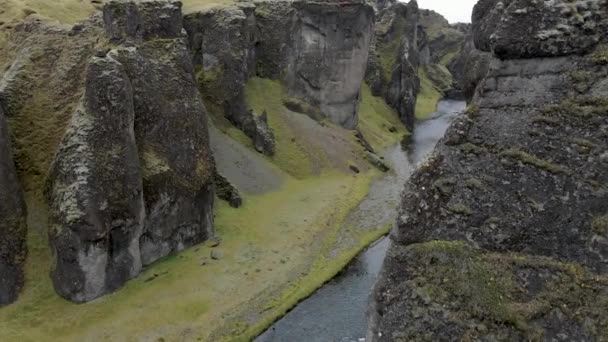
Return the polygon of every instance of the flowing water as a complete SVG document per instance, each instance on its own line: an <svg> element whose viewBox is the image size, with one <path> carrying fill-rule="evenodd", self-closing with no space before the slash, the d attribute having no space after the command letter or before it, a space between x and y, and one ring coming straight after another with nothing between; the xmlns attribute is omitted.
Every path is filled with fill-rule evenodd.
<svg viewBox="0 0 608 342"><path fill-rule="evenodd" d="M356 342L365 341L364 337L367 329L366 311L369 295L380 269L390 242L385 238L375 243L359 256L338 276L296 307L255 340L259 342ZM397 215L401 188L420 162L424 161L433 150L437 142L442 138L453 119L465 110L465 102L447 100L439 102L437 110L429 120L418 123L410 143L405 149L399 144L388 149L385 153L385 158L395 171L388 174L373 185L369 196L349 215L350 221L373 220L394 222ZM365 222L364 224L380 226L377 222Z"/></svg>

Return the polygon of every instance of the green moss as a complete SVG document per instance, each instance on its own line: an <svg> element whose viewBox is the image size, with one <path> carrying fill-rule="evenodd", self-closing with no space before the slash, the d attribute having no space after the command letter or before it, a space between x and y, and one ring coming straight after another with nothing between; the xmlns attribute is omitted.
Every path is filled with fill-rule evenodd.
<svg viewBox="0 0 608 342"><path fill-rule="evenodd" d="M554 117L540 115L533 118L533 123L538 123L545 124L551 126L558 126L560 125L560 121Z"/></svg>
<svg viewBox="0 0 608 342"><path fill-rule="evenodd" d="M562 173L567 175L572 174L570 170L564 167L542 159L515 148L511 148L502 152L501 155L507 157L513 158L525 164L533 166L551 173L558 174Z"/></svg>
<svg viewBox="0 0 608 342"><path fill-rule="evenodd" d="M171 170L167 162L157 155L154 151L148 149L143 152L142 157L142 175L144 179L148 179L156 175L162 174L167 172Z"/></svg>
<svg viewBox="0 0 608 342"><path fill-rule="evenodd" d="M470 207L462 203L457 203L453 204L449 204L447 208L450 212L461 215L469 216L473 214L473 213Z"/></svg>
<svg viewBox="0 0 608 342"><path fill-rule="evenodd" d="M373 96L371 92L370 88L367 84L363 84L361 94L361 101L359 111L359 128L362 133L376 151L380 151L383 149L400 141L404 135L409 134L403 124L399 119L398 114L382 98Z"/></svg>
<svg viewBox="0 0 608 342"><path fill-rule="evenodd" d="M401 34L392 34L392 39L387 41L381 40L377 41L377 50L380 58L379 58L384 74L383 76L386 82L392 78L392 74L399 57L399 50L401 47ZM406 24L403 17L396 16L392 24L392 31L398 33L405 32Z"/></svg>
<svg viewBox="0 0 608 342"><path fill-rule="evenodd" d="M466 154L470 154L479 155L483 154L487 152L487 151L488 150L483 147L470 143L466 143L460 146L461 151Z"/></svg>
<svg viewBox="0 0 608 342"><path fill-rule="evenodd" d="M428 297L428 307L448 307L455 311L443 316L457 324L465 323L470 318L485 321L485 324L509 325L520 331L529 340L537 340L541 332L532 321L550 312L554 308L559 307L566 316L577 321L587 327L591 316L595 327L605 327L608 323L604 315L595 316L608 309L608 300L595 292L607 285L608 279L590 273L576 265L561 263L548 258L517 254L486 253L462 242L433 241L408 247L415 253L411 256L418 261L419 266L408 285L414 289L423 288ZM531 293L521 283L518 278L521 272L540 272L552 275L539 282L537 290ZM606 336L604 331L592 329L594 336Z"/></svg>
<svg viewBox="0 0 608 342"><path fill-rule="evenodd" d="M430 115L436 111L437 104L442 96L440 92L436 89L430 79L428 78L424 68L419 68L420 87L420 91L418 94L416 105L416 118L420 120L428 119Z"/></svg>
<svg viewBox="0 0 608 342"><path fill-rule="evenodd" d="M470 189L475 190L473 189L482 190L486 189L486 188L483 183L482 180L472 177L465 179L465 186Z"/></svg>
<svg viewBox="0 0 608 342"><path fill-rule="evenodd" d="M600 45L596 50L595 52L590 55L590 58L592 62L598 65L608 65L608 46L604 45Z"/></svg>
<svg viewBox="0 0 608 342"><path fill-rule="evenodd" d="M605 236L608 235L608 215L602 215L604 216L595 217L592 223L592 228L595 233L599 235Z"/></svg>
<svg viewBox="0 0 608 342"><path fill-rule="evenodd" d="M54 293L48 274L52 258L46 238L47 206L36 198L28 198L29 252L26 269L26 286L18 301L13 305L0 309L0 329L3 341L75 341L104 339L117 340L146 336L153 340L161 338L170 341L182 339L184 331L188 331L187 340L218 341L208 335L235 312L235 308L246 308L253 299L259 299L263 304L249 308L255 313L248 327L258 332L332 276L372 239L388 230L384 227L360 233L356 244L342 255L334 257L326 253L339 237L334 232L340 227L344 217L367 193L371 180L377 173L362 173L355 178L336 172L302 181L289 179L279 191L252 196L241 209L233 209L223 202L217 203L216 218L216 229L223 242L218 248L224 255L220 261L209 260L210 246L195 247L150 266L137 278L115 293L85 305L73 304L62 299ZM276 307L263 311L269 303L278 303Z"/></svg>
<svg viewBox="0 0 608 342"><path fill-rule="evenodd" d="M269 125L273 130L276 140L276 153L271 159L280 169L297 178L305 178L312 175L312 165L311 156L304 146L300 145L297 140L298 132L291 127L284 118L286 108L284 107L283 100L286 96L283 87L278 81L259 78L253 78L248 81L246 88L246 97L248 105L257 113L267 112Z"/></svg>
<svg viewBox="0 0 608 342"><path fill-rule="evenodd" d="M426 74L428 78L436 89L441 93L444 93L452 88L454 83L453 76L445 66L440 64L431 64L423 67Z"/></svg>
<svg viewBox="0 0 608 342"><path fill-rule="evenodd" d="M475 104L471 104L469 105L468 105L465 111L465 115L470 119L473 120L479 117L481 113L480 112L480 108Z"/></svg>
<svg viewBox="0 0 608 342"><path fill-rule="evenodd" d="M453 193L455 185L456 185L456 180L452 178L440 178L433 183L433 188L438 190L445 195L449 195L449 194Z"/></svg>

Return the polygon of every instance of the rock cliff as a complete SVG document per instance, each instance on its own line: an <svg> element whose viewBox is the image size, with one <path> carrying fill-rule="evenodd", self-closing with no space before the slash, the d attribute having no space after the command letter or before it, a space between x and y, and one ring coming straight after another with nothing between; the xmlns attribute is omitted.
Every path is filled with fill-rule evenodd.
<svg viewBox="0 0 608 342"><path fill-rule="evenodd" d="M608 72L605 39L607 13L604 0L583 3L481 0L474 9L473 33L478 48L502 58L492 62L487 75L477 88L473 104L464 116L454 123L428 163L421 167L406 186L398 226L392 234L393 242L374 293L369 337L371 341L426 340L557 340L596 341L606 339L607 320L603 313L608 309L608 244L607 225L608 109L606 101ZM532 27L534 34L522 33Z"/></svg>
<svg viewBox="0 0 608 342"><path fill-rule="evenodd" d="M37 19L26 21L15 33L13 62L0 83L0 100L7 111L17 144L17 171L31 198L36 198L44 190L49 206L49 240L54 260L51 276L55 289L61 296L76 302L88 301L115 290L140 273L141 268L169 254L199 243L213 236L214 164L209 146L206 112L198 87L182 21L181 3L177 1L110 1L104 6L102 18L95 16L68 30L52 26ZM10 250L2 247L3 267L14 268L15 279L6 279L11 299L22 281L18 268L23 261L25 225L16 218L25 216L18 184L8 167L12 160L4 148L2 162L6 180L13 179L10 191L2 191L4 202L14 215L9 217L1 207L3 241L12 241ZM8 149L8 136L3 133L2 147ZM70 49L71 44L81 44L80 48ZM55 97L57 102L55 106L48 104Z"/></svg>
<svg viewBox="0 0 608 342"><path fill-rule="evenodd" d="M405 3L394 1L376 2L376 17L375 34L372 40L365 80L369 84L374 95L383 97L390 106L397 111L402 122L410 129L414 128L415 119L416 99L420 86L417 71L420 63L419 50L421 44L418 27L419 9L416 1Z"/></svg>
<svg viewBox="0 0 608 342"><path fill-rule="evenodd" d="M13 302L17 297L24 283L23 267L26 255L26 210L21 187L18 180L13 159L13 155L7 122L0 101L0 306Z"/></svg>
<svg viewBox="0 0 608 342"><path fill-rule="evenodd" d="M216 106L231 122L245 132L254 142L259 151L269 155L274 153L274 138L267 125L260 117L262 113L252 113L245 103L244 90L247 80L254 76L280 80L285 86L289 97L284 100L290 109L307 114L316 119L327 119L346 128L353 129L357 126L360 88L364 76L373 26L373 12L371 7L360 1L328 2L301 1L289 2L263 1L195 12L186 16L185 27L188 32L200 83L206 97L212 106Z"/></svg>

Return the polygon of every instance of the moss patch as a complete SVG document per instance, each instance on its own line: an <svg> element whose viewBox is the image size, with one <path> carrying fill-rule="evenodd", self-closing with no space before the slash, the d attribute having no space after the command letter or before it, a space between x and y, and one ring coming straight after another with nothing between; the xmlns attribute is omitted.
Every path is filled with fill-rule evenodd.
<svg viewBox="0 0 608 342"><path fill-rule="evenodd" d="M482 252L463 242L434 241L408 247L411 253L407 257L415 264L409 275L408 286L415 293L423 293L426 298L426 307L417 307L419 316L434 315L433 320L448 320L461 327L478 321L496 327L487 327L492 331L507 327L516 329L529 340L537 340L543 330L533 322L549 315L554 308L559 308L568 318L578 322L583 327L592 327L588 332L595 336L605 336L608 320L601 313L608 310L608 299L600 292L608 283L608 278L595 275L576 265L561 263L550 258L510 253L501 254ZM438 315L429 308L441 307L447 312ZM422 332L408 331L408 333L417 334ZM590 318L597 329L591 326Z"/></svg>
<svg viewBox="0 0 608 342"><path fill-rule="evenodd" d="M506 157L510 157L515 159L525 164L533 166L551 173L558 174L562 173L567 175L572 174L570 170L560 165L555 164L549 161L544 160L518 149L512 148L502 152L501 155Z"/></svg>
<svg viewBox="0 0 608 342"><path fill-rule="evenodd" d="M606 215L601 216L594 218L594 219L592 223L592 228L595 233L599 235L606 236L608 235L608 214Z"/></svg>
<svg viewBox="0 0 608 342"><path fill-rule="evenodd" d="M437 104L442 96L440 92L436 89L432 82L429 78L424 68L419 68L420 87L420 91L417 98L416 107L416 111L415 115L417 119L422 120L428 119L430 115L436 111Z"/></svg>
<svg viewBox="0 0 608 342"><path fill-rule="evenodd" d="M409 134L403 123L399 120L397 112L391 108L381 97L376 97L372 95L370 88L366 83L362 87L360 108L359 109L359 128L362 133L376 151L380 151L385 148L400 141L404 135Z"/></svg>
<svg viewBox="0 0 608 342"><path fill-rule="evenodd" d="M248 81L246 88L246 97L248 105L257 113L267 112L269 125L273 130L276 140L276 154L270 159L281 169L294 177L302 179L312 175L312 165L311 156L304 146L300 145L297 140L298 132L294 131L287 122L284 117L286 109L282 101L286 98L284 89L279 81L259 78L253 78Z"/></svg>

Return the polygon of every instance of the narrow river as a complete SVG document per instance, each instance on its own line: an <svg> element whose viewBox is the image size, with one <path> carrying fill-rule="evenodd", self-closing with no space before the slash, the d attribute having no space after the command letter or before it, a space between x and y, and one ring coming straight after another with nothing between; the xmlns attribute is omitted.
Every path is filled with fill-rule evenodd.
<svg viewBox="0 0 608 342"><path fill-rule="evenodd" d="M366 311L369 294L377 276L390 243L388 238L384 238L371 246L359 256L338 276L296 307L254 341L259 342L356 342L365 341L364 337L367 329ZM357 208L361 213L354 212L350 215L354 221L362 218L394 221L397 215L401 188L420 162L424 161L433 150L437 142L442 138L453 119L464 111L466 104L461 101L444 100L438 103L437 110L429 120L418 123L409 145L405 149L399 144L386 150L385 159L390 162L394 170L373 185L368 198ZM379 206L378 201L393 204ZM368 213L370 207L374 209L374 216ZM378 213L377 207L387 212Z"/></svg>

